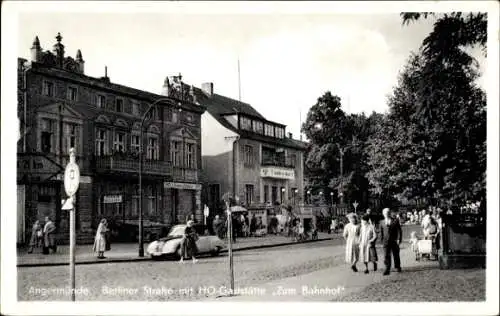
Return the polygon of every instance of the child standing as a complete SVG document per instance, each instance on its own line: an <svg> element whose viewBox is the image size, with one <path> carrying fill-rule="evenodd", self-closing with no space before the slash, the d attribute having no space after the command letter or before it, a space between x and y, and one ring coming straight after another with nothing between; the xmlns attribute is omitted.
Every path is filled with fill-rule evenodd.
<svg viewBox="0 0 500 316"><path fill-rule="evenodd" d="M372 262L374 267L374 271L378 270L377 269L377 264L378 258L375 246L377 235L375 230L374 225L370 224L370 219L368 215L364 215L362 218L360 232L360 241L359 245L360 249L360 261L364 262L365 265L365 269L364 273L367 274L369 273L368 267L368 263Z"/></svg>
<svg viewBox="0 0 500 316"><path fill-rule="evenodd" d="M416 259L418 256L418 239L414 230L412 233L411 231L411 236L410 240L411 250L415 255Z"/></svg>

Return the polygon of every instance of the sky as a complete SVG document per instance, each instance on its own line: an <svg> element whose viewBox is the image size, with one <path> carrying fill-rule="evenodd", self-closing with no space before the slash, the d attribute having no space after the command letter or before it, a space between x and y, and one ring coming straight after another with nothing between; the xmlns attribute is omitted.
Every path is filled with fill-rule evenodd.
<svg viewBox="0 0 500 316"><path fill-rule="evenodd" d="M295 138L299 138L300 122L305 120L308 110L322 94L328 91L341 97L344 111L351 113L387 111L386 98L396 83L398 74L411 52L417 50L425 37L432 29L432 20L424 20L404 27L398 12L367 14L324 12L320 8L306 13L258 12L221 13L183 12L83 12L50 12L21 13L18 18L17 56L29 59L31 45L35 36L39 37L43 50L52 49L57 32L62 34L67 55L75 57L77 49L81 49L85 63L85 74L94 77L103 76L105 65L112 82L160 94L165 76L182 73L184 82L200 87L203 82L213 82L215 93L239 100L238 82L240 82L241 100L250 104L269 120L287 125L287 132L292 132ZM238 78L238 59L240 64L240 73Z"/></svg>

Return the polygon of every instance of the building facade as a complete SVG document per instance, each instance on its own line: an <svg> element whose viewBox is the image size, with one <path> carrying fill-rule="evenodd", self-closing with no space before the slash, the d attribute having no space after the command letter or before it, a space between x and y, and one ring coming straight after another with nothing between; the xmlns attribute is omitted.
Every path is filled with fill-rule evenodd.
<svg viewBox="0 0 500 316"><path fill-rule="evenodd" d="M203 84L202 89L196 91L200 94L196 97L207 110L202 116L202 148L204 195L203 199L213 214L220 213L222 209L221 201L224 195L235 197L240 205L244 206L248 211L261 219L263 224L267 225L271 214L278 214L291 207L294 213L305 220L312 220L312 216L301 216L300 207L304 201L304 153L306 149L306 143L293 139L291 134L286 134L286 126L266 119L249 104L237 101L214 93L212 83Z"/></svg>
<svg viewBox="0 0 500 316"><path fill-rule="evenodd" d="M61 201L66 198L62 181L64 169L69 159L69 148L75 148L81 175L80 186L76 196L76 217L77 243L91 242L97 225L101 218L107 218L111 224L123 224L138 225L139 203L139 154L142 141L143 155L142 181L144 225L163 225L168 226L184 221L192 214L201 219L201 185L199 179L201 164L201 117L205 108L196 102L192 88L182 83L180 75L166 78L162 94L155 94L112 83L106 73L104 77L94 78L85 75L82 53L78 50L75 59L66 56L62 38L59 33L52 51L43 51L38 38L34 40L31 50L31 61L18 58L18 112L21 134L18 144L18 243L26 242L34 222L49 216L56 223L59 243L67 242L69 218L67 212L61 210Z"/></svg>

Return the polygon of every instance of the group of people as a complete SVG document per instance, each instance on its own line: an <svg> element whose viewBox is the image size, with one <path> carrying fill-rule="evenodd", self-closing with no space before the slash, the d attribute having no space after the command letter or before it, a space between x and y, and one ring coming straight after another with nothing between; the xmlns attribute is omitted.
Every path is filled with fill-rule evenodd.
<svg viewBox="0 0 500 316"><path fill-rule="evenodd" d="M393 257L395 269L401 273L401 265L399 253L399 247L402 241L402 231L400 222L388 207L382 210L383 219L379 222L377 217L372 215L370 209L361 218L361 223L359 224L357 215L353 213L348 214L349 223L344 227L343 236L346 241L345 258L346 261L354 272L358 272L357 264L360 260L365 266L364 274L369 274L369 263L373 263L373 271L377 271L377 267L378 257L376 248L376 244L379 234L384 250L384 261L385 269L383 275L389 275L391 270L391 257Z"/></svg>
<svg viewBox="0 0 500 316"><path fill-rule="evenodd" d="M232 239L234 243L238 237L258 236L257 232L263 228L262 219L252 214L251 218L243 214L232 214ZM212 223L212 227L214 234L220 238L220 239L224 239L227 235L227 220L222 218L218 215L216 215ZM276 227L272 232L277 232L277 219L274 222L272 217L270 225L270 228Z"/></svg>
<svg viewBox="0 0 500 316"><path fill-rule="evenodd" d="M45 217L45 222L43 228L39 220L36 220L32 227L31 238L30 237L29 248L28 253L31 253L35 250L33 249L42 247L43 254L49 254L51 249L53 254L57 251L56 238L55 239L56 228L55 224L51 221L50 217Z"/></svg>

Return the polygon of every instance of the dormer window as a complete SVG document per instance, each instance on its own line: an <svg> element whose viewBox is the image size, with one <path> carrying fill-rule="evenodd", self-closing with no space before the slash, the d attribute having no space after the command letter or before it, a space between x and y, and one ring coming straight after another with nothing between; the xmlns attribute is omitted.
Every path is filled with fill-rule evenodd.
<svg viewBox="0 0 500 316"><path fill-rule="evenodd" d="M252 120L248 118L244 117L240 117L240 129L245 130L252 130Z"/></svg>
<svg viewBox="0 0 500 316"><path fill-rule="evenodd" d="M284 138L285 133L283 128L278 128L277 126L275 129L275 137L278 138Z"/></svg>
<svg viewBox="0 0 500 316"><path fill-rule="evenodd" d="M259 134L263 134L263 123L259 121L253 121L253 130L254 132Z"/></svg>
<svg viewBox="0 0 500 316"><path fill-rule="evenodd" d="M275 137L274 136L274 126L269 124L265 124L264 128L264 132L265 136Z"/></svg>

